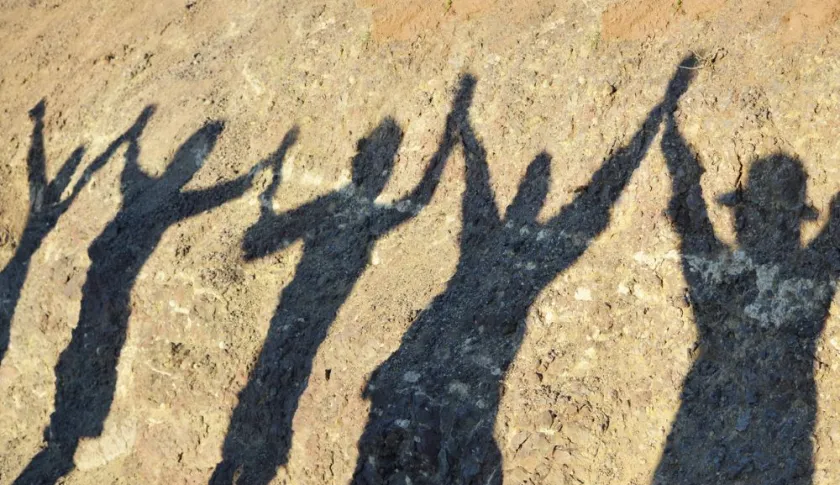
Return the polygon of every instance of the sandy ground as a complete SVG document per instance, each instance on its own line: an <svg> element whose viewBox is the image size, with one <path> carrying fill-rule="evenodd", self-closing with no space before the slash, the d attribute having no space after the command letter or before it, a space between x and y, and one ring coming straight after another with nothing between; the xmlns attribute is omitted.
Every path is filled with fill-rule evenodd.
<svg viewBox="0 0 840 485"><path fill-rule="evenodd" d="M0 0L0 252L7 348L0 367L0 483L232 483L323 484L376 483L612 484L693 483L836 483L840 472L840 307L834 294L840 227L829 225L833 197L840 189L840 2L812 0L685 1L377 1L271 2L255 0L121 1ZM801 233L802 244L826 241L818 260L769 243L779 234L801 237L786 224L744 240L730 193L758 194L757 161L780 153L801 163L807 194L792 171L770 176L792 194L793 210L813 207ZM721 247L761 246L764 252L691 253L685 241L704 203ZM815 325L756 358L788 362L766 378L749 353L799 319ZM693 52L698 60L680 104L655 113L681 60ZM546 197L526 193L531 218L521 224L505 214L529 182ZM470 171L487 164L487 191L473 216L461 206L479 196ZM702 286L737 273L756 280L748 292L736 282L707 294ZM705 361L718 373L695 386L691 378ZM680 464L681 447L702 451L696 465ZM697 406L682 388L687 376L694 392L712 394ZM480 218L499 211L496 229L481 229ZM542 254L533 242L546 226L550 243ZM706 321L729 329L713 338L703 333ZM467 74L474 78L468 101L458 104ZM753 345L730 359L727 341ZM696 417L716 410L724 417L705 426ZM592 177L607 162L620 164L606 178ZM434 416L398 416L415 405ZM805 260L808 272L789 274L785 268ZM705 173L678 167L697 159ZM673 198L702 186L702 197Z"/></svg>

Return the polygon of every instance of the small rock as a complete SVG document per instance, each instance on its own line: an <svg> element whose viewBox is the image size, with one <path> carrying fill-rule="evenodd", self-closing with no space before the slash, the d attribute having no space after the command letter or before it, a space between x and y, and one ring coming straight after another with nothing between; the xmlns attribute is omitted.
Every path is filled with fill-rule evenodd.
<svg viewBox="0 0 840 485"><path fill-rule="evenodd" d="M617 89L614 86L608 82L604 82L598 89L597 94L597 100L602 103L608 102Z"/></svg>
<svg viewBox="0 0 840 485"><path fill-rule="evenodd" d="M512 438L510 442L510 448L515 451L522 447L524 442L528 439L529 433L522 431L518 431Z"/></svg>
<svg viewBox="0 0 840 485"><path fill-rule="evenodd" d="M736 425L736 430L739 432L744 432L749 426L751 419L751 414L749 410L744 410L741 414L738 419Z"/></svg>
<svg viewBox="0 0 840 485"><path fill-rule="evenodd" d="M840 444L840 425L836 425L832 426L828 434L830 439L832 443L836 444Z"/></svg>
<svg viewBox="0 0 840 485"><path fill-rule="evenodd" d="M554 417L550 411L545 411L538 417L537 421L538 429L541 430L551 430L553 423Z"/></svg>
<svg viewBox="0 0 840 485"><path fill-rule="evenodd" d="M469 385L461 382L455 381L448 386L448 391L452 394L457 395L462 398L466 398L469 394L470 390Z"/></svg>
<svg viewBox="0 0 840 485"><path fill-rule="evenodd" d="M575 292L574 298L579 301L592 301L592 294L590 289L583 287L578 287Z"/></svg>
<svg viewBox="0 0 840 485"><path fill-rule="evenodd" d="M559 466L569 465L572 461L572 456L570 452L566 449L559 447L555 447L552 456L554 463Z"/></svg>
<svg viewBox="0 0 840 485"><path fill-rule="evenodd" d="M592 435L590 431L574 423L570 423L563 427L563 432L572 443L586 448L592 441Z"/></svg>

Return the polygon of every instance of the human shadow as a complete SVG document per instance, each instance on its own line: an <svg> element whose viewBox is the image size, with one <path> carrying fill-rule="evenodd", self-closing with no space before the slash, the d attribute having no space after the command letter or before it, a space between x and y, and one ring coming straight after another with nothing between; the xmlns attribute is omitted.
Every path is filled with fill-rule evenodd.
<svg viewBox="0 0 840 485"><path fill-rule="evenodd" d="M663 101L652 109L631 140L608 157L573 201L544 223L536 221L549 188L550 156L543 151L530 164L516 194L503 217L499 214L490 182L485 150L471 127L467 112L461 110L456 117L466 158L466 187L462 199L461 255L455 273L444 292L422 311L407 331L399 348L373 374L363 395L372 401L367 426L360 440L357 467L352 481L353 485L415 484L501 484L503 480L501 455L492 435L500 398L500 386L525 334L526 313L542 289L580 258L592 240L608 226L611 209L646 154L660 122L663 110L674 104L687 86L690 71L679 69L671 81Z"/></svg>
<svg viewBox="0 0 840 485"><path fill-rule="evenodd" d="M146 174L138 164L140 150L139 131L124 140L128 143L120 183L123 202L116 215L89 247L88 254L91 261L83 288L78 324L73 331L69 345L61 354L55 368L56 384L54 411L45 433L46 447L35 456L14 483L20 485L54 483L73 469L73 456L81 438L100 436L113 399L117 377L117 366L131 312L130 296L138 274L168 228L181 221L241 196L250 185L257 168L233 180L206 189L182 190L203 164L223 129L222 122L208 122L188 139L178 150L162 175L155 177ZM148 107L141 117L145 120L152 112Z"/></svg>
<svg viewBox="0 0 840 485"><path fill-rule="evenodd" d="M368 264L376 241L412 217L431 200L446 161L456 143L453 117L450 113L439 146L429 163L422 179L408 195L390 206L374 202L389 180L403 132L393 119L386 118L367 136L358 142L358 152L352 161L352 183L289 212L277 215L270 208L270 202L278 185L281 156L275 166L275 178L264 197L261 218L247 232L243 244L246 259L251 260L282 250L300 238L303 243L303 253L292 282L284 288L266 338L248 382L239 394L239 401L233 412L222 450L223 457L210 480L211 484L265 485L272 480L278 467L286 463L292 438L292 421L312 368L312 361L339 309ZM452 113L464 110L471 99L472 89L471 85L462 88L455 98Z"/></svg>
<svg viewBox="0 0 840 485"><path fill-rule="evenodd" d="M59 219L67 210L95 172L102 168L120 146L139 134L143 129L150 112L140 116L132 127L112 142L105 151L89 164L66 197L62 200L62 196L83 158L86 149L81 146L74 150L61 167L52 181L47 182L44 140L44 117L46 110L46 100L42 100L28 112L33 122L33 129L27 159L27 165L29 192L29 207L25 225L19 242L12 257L0 273L0 363L8 349L11 325L22 288L27 276L31 259L40 247L45 238L56 225Z"/></svg>
<svg viewBox="0 0 840 485"><path fill-rule="evenodd" d="M674 185L668 214L680 238L683 273L688 285L688 299L696 321L698 338L694 352L695 360L683 384L681 403L654 476L653 484L719 484L810 485L814 468L812 438L817 408L814 369L815 345L824 325L840 271L840 193L833 198L829 222L809 245L802 246L800 228L803 220L816 217L816 212L806 204L806 174L799 160L782 152L752 162L746 187L719 199L734 208L738 248L733 248L718 239L708 215L700 180L704 169L679 130L674 112L667 115L662 147Z"/></svg>

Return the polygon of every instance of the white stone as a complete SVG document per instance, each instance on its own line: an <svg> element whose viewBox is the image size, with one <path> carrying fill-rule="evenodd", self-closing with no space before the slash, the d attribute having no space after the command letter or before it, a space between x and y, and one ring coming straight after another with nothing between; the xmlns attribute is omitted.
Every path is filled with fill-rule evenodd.
<svg viewBox="0 0 840 485"><path fill-rule="evenodd" d="M579 301L592 301L592 294L590 289L583 287L578 287L575 292L574 298Z"/></svg>

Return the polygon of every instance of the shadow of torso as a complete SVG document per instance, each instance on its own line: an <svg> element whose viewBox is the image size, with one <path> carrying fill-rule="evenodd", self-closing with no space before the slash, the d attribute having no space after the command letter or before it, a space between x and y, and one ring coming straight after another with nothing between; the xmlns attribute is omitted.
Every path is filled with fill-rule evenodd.
<svg viewBox="0 0 840 485"><path fill-rule="evenodd" d="M517 224L510 222L470 231L471 237L462 242L461 260L446 289L417 318L405 335L400 348L373 374L364 396L371 400L371 420L360 442L360 454L389 463L360 464L358 483L381 483L377 468L403 469L410 474L413 483L502 483L501 454L493 438L494 427L502 392L502 382L520 347L525 334L527 312L541 291L585 251L591 236L543 228L536 224Z"/></svg>
<svg viewBox="0 0 840 485"><path fill-rule="evenodd" d="M836 273L827 270L832 266L823 255L810 248L803 248L781 260L769 260L740 251L723 250L711 255L684 255L683 267L698 328L698 354L685 380L681 404L654 480L654 484L761 483L771 474L778 484L810 484L813 470L813 448L811 441L817 409L814 364L817 340L822 330L835 289Z"/></svg>
<svg viewBox="0 0 840 485"><path fill-rule="evenodd" d="M55 370L57 381L61 383L56 392L55 410L50 427L51 433L58 437L66 437L69 443L85 436L99 436L112 403L117 377L117 363L127 335L127 328L132 309L131 294L140 271L156 248L165 231L181 219L177 199L178 192L168 194L161 193L153 205L128 202L89 247L88 254L91 261L83 288L78 323L74 329L70 343L61 354Z"/></svg>

